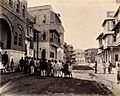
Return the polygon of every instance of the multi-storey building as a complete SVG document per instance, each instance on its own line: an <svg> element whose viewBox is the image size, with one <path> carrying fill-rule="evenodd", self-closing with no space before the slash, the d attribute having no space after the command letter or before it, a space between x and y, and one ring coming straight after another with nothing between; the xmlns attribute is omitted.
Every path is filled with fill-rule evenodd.
<svg viewBox="0 0 120 96"><path fill-rule="evenodd" d="M90 49L86 49L84 55L85 53L85 62L88 63L94 63L96 59L98 51L98 49L96 48L92 48Z"/></svg>
<svg viewBox="0 0 120 96"><path fill-rule="evenodd" d="M36 32L34 34L34 56L39 58L41 58L39 59L44 58L48 60L50 59L63 60L63 55L64 39L64 29L62 25L62 23L60 19L60 14L54 12L51 6L49 5L46 5L42 6L32 7L28 8L29 13L34 17L36 18L36 24L39 28L40 33Z"/></svg>
<svg viewBox="0 0 120 96"><path fill-rule="evenodd" d="M74 52L75 56L74 54L75 58L75 60L76 62L74 63L79 64L85 64L85 51L81 49L78 49L74 50Z"/></svg>
<svg viewBox="0 0 120 96"><path fill-rule="evenodd" d="M101 33L100 34L97 38L98 42L99 40L99 45L98 58L98 62L101 62L101 64L104 60L106 63L110 61L112 64L115 64L117 60L118 62L118 49L116 45L116 35L114 31L111 30L114 28L115 23L115 19L113 18L113 14L112 17L109 17L105 19L102 25L104 29L105 30ZM114 14L114 13L115 12L111 13Z"/></svg>
<svg viewBox="0 0 120 96"><path fill-rule="evenodd" d="M19 60L19 59L25 55L32 56L33 50L32 43L33 45L32 40L33 36L32 32L34 20L34 18L28 14L27 9L27 2L24 0L0 0L0 46L2 49L2 54L5 51L7 51L9 58L9 62L12 57L17 65ZM25 53L25 49L27 48L27 50Z"/></svg>
<svg viewBox="0 0 120 96"><path fill-rule="evenodd" d="M119 61L120 59L120 46L119 48L120 44L120 6L117 11L116 11L114 16L115 20L115 25L113 29L114 32L115 30L116 40L116 45L118 49L118 50L115 56L116 57L116 61Z"/></svg>

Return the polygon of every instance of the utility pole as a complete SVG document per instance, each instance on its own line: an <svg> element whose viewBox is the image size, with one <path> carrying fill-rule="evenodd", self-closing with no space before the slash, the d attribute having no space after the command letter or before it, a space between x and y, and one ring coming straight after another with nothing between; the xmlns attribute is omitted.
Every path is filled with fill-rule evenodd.
<svg viewBox="0 0 120 96"><path fill-rule="evenodd" d="M37 33L37 61L39 58L39 35L40 31L36 31Z"/></svg>

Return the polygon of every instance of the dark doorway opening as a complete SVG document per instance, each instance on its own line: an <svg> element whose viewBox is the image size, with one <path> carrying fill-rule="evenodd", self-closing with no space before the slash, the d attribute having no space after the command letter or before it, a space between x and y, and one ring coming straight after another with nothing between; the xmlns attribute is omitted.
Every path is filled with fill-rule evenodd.
<svg viewBox="0 0 120 96"><path fill-rule="evenodd" d="M3 50L4 49L10 49L11 47L11 30L9 25L7 21L3 19L0 19L0 30L1 28L0 35L1 36L0 43L2 44L0 44Z"/></svg>
<svg viewBox="0 0 120 96"><path fill-rule="evenodd" d="M46 59L46 50L44 48L42 51L42 57L41 55L42 59Z"/></svg>

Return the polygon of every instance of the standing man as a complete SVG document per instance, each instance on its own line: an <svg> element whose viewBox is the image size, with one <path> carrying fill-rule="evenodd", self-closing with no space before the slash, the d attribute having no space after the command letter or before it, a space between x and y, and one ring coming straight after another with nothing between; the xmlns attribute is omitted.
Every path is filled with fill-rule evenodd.
<svg viewBox="0 0 120 96"><path fill-rule="evenodd" d="M108 72L110 74L111 74L112 68L112 64L109 60Z"/></svg>
<svg viewBox="0 0 120 96"><path fill-rule="evenodd" d="M55 66L54 60L52 60L51 63L51 76L54 76Z"/></svg>
<svg viewBox="0 0 120 96"><path fill-rule="evenodd" d="M118 63L117 66L117 84L119 84L120 82L120 63Z"/></svg>
<svg viewBox="0 0 120 96"><path fill-rule="evenodd" d="M35 66L33 58L32 58L30 62L30 74L34 74L34 66Z"/></svg>
<svg viewBox="0 0 120 96"><path fill-rule="evenodd" d="M95 74L97 74L97 61L95 61L95 65L93 67L95 71Z"/></svg>
<svg viewBox="0 0 120 96"><path fill-rule="evenodd" d="M63 68L62 63L63 62L59 60L58 65L58 77L61 76L62 78L62 74L61 69Z"/></svg>
<svg viewBox="0 0 120 96"><path fill-rule="evenodd" d="M48 76L51 76L51 69L52 67L51 60L48 60L48 64L47 73Z"/></svg>
<svg viewBox="0 0 120 96"><path fill-rule="evenodd" d="M68 71L69 65L68 67L69 63L70 62L66 62L63 67L64 69L64 76L65 78L68 74L67 75Z"/></svg>
<svg viewBox="0 0 120 96"><path fill-rule="evenodd" d="M14 61L15 60L11 59L11 63L10 68L11 66L11 70L13 73L14 65Z"/></svg>
<svg viewBox="0 0 120 96"><path fill-rule="evenodd" d="M103 69L105 75L106 73L106 64L104 60L103 62Z"/></svg>
<svg viewBox="0 0 120 96"><path fill-rule="evenodd" d="M4 67L8 70L8 64L7 66L8 62L8 58L7 51L5 51L4 54L1 54L1 51L0 53L2 57L2 63Z"/></svg>
<svg viewBox="0 0 120 96"><path fill-rule="evenodd" d="M69 73L69 77L72 77L72 73L73 67L71 63L70 62L68 69Z"/></svg>
<svg viewBox="0 0 120 96"><path fill-rule="evenodd" d="M19 62L20 66L20 70L23 71L25 61L24 63L23 57L22 56Z"/></svg>

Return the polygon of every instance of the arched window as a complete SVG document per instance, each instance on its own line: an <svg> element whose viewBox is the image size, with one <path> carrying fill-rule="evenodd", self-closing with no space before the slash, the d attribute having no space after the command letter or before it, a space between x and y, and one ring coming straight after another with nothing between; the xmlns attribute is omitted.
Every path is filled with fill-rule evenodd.
<svg viewBox="0 0 120 96"><path fill-rule="evenodd" d="M21 1L17 0L16 8L16 12L19 13L20 13L20 2Z"/></svg>
<svg viewBox="0 0 120 96"><path fill-rule="evenodd" d="M15 31L14 38L14 45L17 45L18 35L17 31L16 33Z"/></svg>
<svg viewBox="0 0 120 96"><path fill-rule="evenodd" d="M41 56L43 60L44 59L46 58L46 50L44 49L43 48Z"/></svg>
<svg viewBox="0 0 120 96"><path fill-rule="evenodd" d="M42 36L42 40L46 40L46 33L44 32Z"/></svg>
<svg viewBox="0 0 120 96"><path fill-rule="evenodd" d="M22 16L25 17L25 6L23 4L22 12Z"/></svg>
<svg viewBox="0 0 120 96"><path fill-rule="evenodd" d="M13 7L13 1L11 0L9 0L9 6L12 7Z"/></svg>
<svg viewBox="0 0 120 96"><path fill-rule="evenodd" d="M22 46L22 36L23 35L19 34L19 38L18 45L21 46Z"/></svg>

